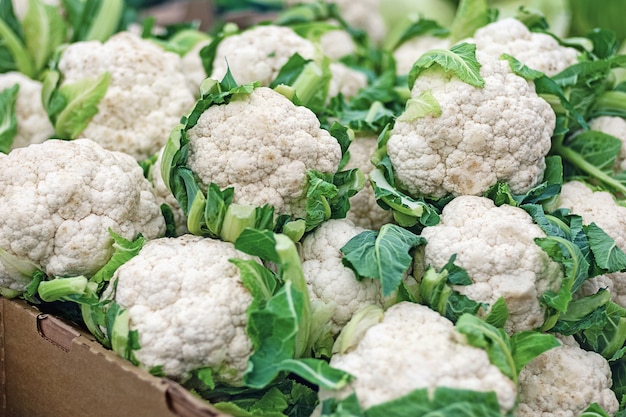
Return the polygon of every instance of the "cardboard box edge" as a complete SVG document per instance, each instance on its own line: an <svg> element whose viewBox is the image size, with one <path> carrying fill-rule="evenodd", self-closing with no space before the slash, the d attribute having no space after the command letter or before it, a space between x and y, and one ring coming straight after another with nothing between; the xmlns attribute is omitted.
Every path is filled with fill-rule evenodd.
<svg viewBox="0 0 626 417"><path fill-rule="evenodd" d="M8 403L6 384L5 360L4 353L5 329L4 324L5 310L10 302L14 307L24 309L36 324L40 337L53 344L58 348L66 351L74 349L86 349L97 358L112 363L123 371L129 373L141 383L148 384L162 396L162 400L173 416L184 417L229 417L201 399L194 396L178 383L165 378L157 377L121 358L117 354L101 345L93 336L74 325L52 315L42 312L36 307L22 300L10 300L0 296L0 383L2 399L2 407L0 411L0 417L6 417L6 411Z"/></svg>

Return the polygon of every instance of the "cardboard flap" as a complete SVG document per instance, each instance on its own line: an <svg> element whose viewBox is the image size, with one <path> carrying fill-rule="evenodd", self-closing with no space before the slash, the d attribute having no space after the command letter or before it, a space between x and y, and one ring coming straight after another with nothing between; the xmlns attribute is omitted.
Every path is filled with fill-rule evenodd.
<svg viewBox="0 0 626 417"><path fill-rule="evenodd" d="M0 416L13 417L108 417L113 415L140 417L206 417L225 416L207 403L195 397L173 381L156 377L124 360L102 346L90 335L52 315L43 314L34 307L22 301L7 300L0 297L0 372L0 380L2 388L2 408Z"/></svg>

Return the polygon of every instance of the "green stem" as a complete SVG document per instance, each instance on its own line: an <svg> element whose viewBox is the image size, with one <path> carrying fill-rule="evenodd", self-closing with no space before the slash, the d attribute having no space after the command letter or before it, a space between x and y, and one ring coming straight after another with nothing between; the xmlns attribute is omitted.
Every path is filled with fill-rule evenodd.
<svg viewBox="0 0 626 417"><path fill-rule="evenodd" d="M49 302L60 300L72 295L77 295L81 296L84 295L87 289L88 279L84 276L76 276L78 277L64 278L58 278L48 281L43 281L39 284L38 293L42 301Z"/></svg>
<svg viewBox="0 0 626 417"><path fill-rule="evenodd" d="M620 193L626 195L626 187L619 181L615 179L584 159L580 154L565 146L561 143L555 142L552 148L554 152L560 155L575 166L594 178L616 190Z"/></svg>

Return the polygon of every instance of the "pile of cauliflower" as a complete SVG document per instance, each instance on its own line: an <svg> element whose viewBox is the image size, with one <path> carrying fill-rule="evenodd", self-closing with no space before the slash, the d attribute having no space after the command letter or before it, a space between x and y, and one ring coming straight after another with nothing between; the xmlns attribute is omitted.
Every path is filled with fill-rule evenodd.
<svg viewBox="0 0 626 417"><path fill-rule="evenodd" d="M297 374L311 394L305 408L314 416L338 416L350 409L369 416L403 404L412 416L429 410L452 416L458 406L472 415L576 417L591 409L613 417L623 412L620 345L611 356L593 346L588 326L564 335L560 326L574 310L555 311L557 301L603 300L614 307L619 324L626 316L626 195L602 182L608 175L619 186L626 163L626 112L611 115L589 112L567 127L562 123L568 106L557 90L591 53L509 17L487 23L461 39L454 39L445 31L425 32L389 46L385 23L369 12L380 2L337 2L342 19L284 20L173 39L122 29L105 40L65 41L35 79L14 69L0 74L0 296L42 302L79 303L86 328L105 345L144 369L185 384L197 380L199 370L211 370L208 399L216 386L223 400L276 388L294 373L295 363L320 363L319 377ZM284 295L301 316L294 350L265 386L254 385L260 352L277 341L263 342L257 314L269 314ZM592 168L568 168L567 138L586 137L595 131L616 149L598 176ZM596 226L608 244L605 264L587 248L582 254L596 275L574 283L566 251ZM243 242L244 231L258 228L288 239L299 255L287 262L265 248L271 238ZM35 0L15 8L21 22L34 5L64 16L59 4ZM466 330L469 314L493 333ZM340 374L340 383L322 385L328 366ZM544 347L523 345L525 337L540 337ZM473 313L449 314L463 303L473 306ZM366 54L386 58L369 67L363 62ZM558 233L561 244L558 255L548 247ZM494 340L505 341L501 358L493 350ZM323 6L289 2L285 9ZM468 395L483 399L480 405L461 401ZM438 396L459 404L445 410ZM427 287L433 276L441 280L432 293ZM272 415L290 415L290 404ZM390 291L385 277L395 277Z"/></svg>

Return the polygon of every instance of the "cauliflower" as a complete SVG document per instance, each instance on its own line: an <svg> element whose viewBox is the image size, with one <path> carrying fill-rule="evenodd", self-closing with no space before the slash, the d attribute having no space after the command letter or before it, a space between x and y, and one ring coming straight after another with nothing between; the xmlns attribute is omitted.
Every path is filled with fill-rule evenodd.
<svg viewBox="0 0 626 417"><path fill-rule="evenodd" d="M622 171L626 170L626 146L623 144L626 143L626 121L622 117L614 116L599 116L589 121L589 128L592 130L599 131L614 136L622 141L622 146L620 153L616 159L614 169L616 171Z"/></svg>
<svg viewBox="0 0 626 417"><path fill-rule="evenodd" d="M138 254L116 271L110 286L114 288L114 301L130 313L130 329L138 332L140 348L133 352L142 367L148 369L160 365L167 376L176 379L181 379L190 371L206 366L215 371L216 379L235 385L241 385L242 376L253 348L246 332L247 315L246 310L252 301L252 295L243 285L238 269L229 259L254 259L248 255L235 249L232 243L190 235L185 235L177 238L162 238L147 242Z"/></svg>
<svg viewBox="0 0 626 417"><path fill-rule="evenodd" d="M505 18L478 29L468 41L476 44L478 50L497 59L504 53L511 55L532 69L538 70L549 76L554 75L571 65L577 62L579 53L576 49L562 46L550 35L542 33L533 33L520 21L514 18Z"/></svg>
<svg viewBox="0 0 626 417"><path fill-rule="evenodd" d="M264 86L269 86L276 77L282 66L286 64L290 57L296 53L306 59L314 59L316 52L315 44L299 36L291 28L274 25L261 25L227 37L219 43L213 63L211 78L221 80L229 68L236 82L241 84L258 81Z"/></svg>
<svg viewBox="0 0 626 417"><path fill-rule="evenodd" d="M519 376L519 403L514 413L515 417L578 417L591 403L596 403L600 406L610 415L614 415L618 410L619 403L614 392L610 388L612 384L611 371L607 360L597 353L581 349L572 336L562 338L563 344L559 347L551 349L537 357L522 369Z"/></svg>
<svg viewBox="0 0 626 417"><path fill-rule="evenodd" d="M291 28L277 25L260 25L227 37L218 45L212 71L211 78L222 80L228 68L237 82L241 84L257 81L263 86L269 86L277 76L280 70L294 54L298 54L305 59L314 59L322 54L313 42L296 34ZM339 62L331 62L330 69L332 76L329 87L328 98L341 93L346 97L353 97L359 89L367 84L367 76L361 72L354 70Z"/></svg>
<svg viewBox="0 0 626 417"><path fill-rule="evenodd" d="M572 213L582 217L583 224L595 223L609 235L620 249L626 250L626 208L618 204L610 193L601 191L595 192L581 182L571 181L563 184L559 200L559 207L570 209ZM609 288L612 301L626 308L626 272L614 272L585 280L578 292L583 295L595 294L600 288Z"/></svg>
<svg viewBox="0 0 626 417"><path fill-rule="evenodd" d="M423 70L415 82L411 93L413 98L418 99L424 94L432 94L441 111L439 116L431 115L405 120L401 116L395 124L387 144L387 152L400 186L413 196L426 195L437 199L448 195L480 195L499 181L508 182L513 193L525 193L542 179L545 168L545 158L551 146L551 136L555 126L556 116L548 103L537 95L532 84L512 73L508 62L494 59L477 51L476 56L481 65L480 74L484 80L483 88L475 87L436 66Z"/></svg>
<svg viewBox="0 0 626 417"><path fill-rule="evenodd" d="M272 205L278 214L288 214L304 219L306 215L305 204L307 196L304 191L309 170L316 170L325 173L336 173L341 159L341 149L336 139L323 129L315 115L306 107L294 105L289 99L267 87L258 87L250 94L239 100L232 100L228 104L210 107L202 113L196 125L187 132L190 146L188 164L205 188L212 182L223 188L234 187L234 203L256 206Z"/></svg>
<svg viewBox="0 0 626 417"><path fill-rule="evenodd" d="M372 229L377 230L383 225L392 222L393 217L391 211L384 210L377 204L373 188L368 180L365 184L364 188L356 194L350 200L351 208L347 214L347 218L354 222L357 226L367 229ZM349 144L350 159L346 165L345 169L359 168L366 177L374 168L370 161L371 156L376 149L377 143L377 137L358 137Z"/></svg>
<svg viewBox="0 0 626 417"><path fill-rule="evenodd" d="M127 239L134 239L139 233L149 240L165 233L165 223L148 181L143 176L141 169L133 158L125 154L106 150L91 140L82 139L74 141L50 140L24 148L19 148L0 158L0 219L0 254L7 270L7 260L29 265L51 276L91 275L103 266L113 253L113 240L109 233L109 229ZM1 282L0 286L13 288L11 281L22 282L30 278L14 271Z"/></svg>
<svg viewBox="0 0 626 417"><path fill-rule="evenodd" d="M71 43L64 51L58 64L63 80L61 86L77 82L86 78L95 78L106 72L110 73L110 83L103 98L98 104L98 112L78 137L91 138L107 149L125 152L141 161L157 153L165 143L171 130L179 121L180 117L190 109L195 100L182 71L180 57L173 53L165 51L155 44L128 32L120 32L104 43L94 41Z"/></svg>
<svg viewBox="0 0 626 417"><path fill-rule="evenodd" d="M452 255L457 254L455 264L466 270L473 284L465 286L452 286L455 290L475 301L491 304L503 296L510 314L504 328L510 333L533 329L543 324L545 309L540 302L542 294L549 290L557 292L564 276L561 265L553 260L534 242L534 238L545 237L545 233L533 222L531 217L522 209L506 205L496 207L490 199L474 196L462 196L454 199L443 208L440 224L424 228L422 235L427 241L424 252L424 263L441 269L446 264Z"/></svg>
<svg viewBox="0 0 626 417"><path fill-rule="evenodd" d="M312 233L306 236L302 242L302 266L312 303L318 301L334 307L334 312L332 317L331 332L336 335L350 319L355 312L364 306L374 304L383 305L380 296L380 281L368 279L357 281L354 272L342 264L340 248L364 229L356 226L350 221L345 219L332 219L324 222Z"/></svg>
<svg viewBox="0 0 626 417"><path fill-rule="evenodd" d="M337 61L344 57L352 54L356 52L356 46L350 34L346 30L340 29L331 30L323 34L320 39L320 46L322 50L332 60Z"/></svg>
<svg viewBox="0 0 626 417"><path fill-rule="evenodd" d="M438 387L445 387L478 391L495 391L502 409L511 410L516 402L516 388L514 383L491 364L486 352L468 344L465 337L455 329L453 323L425 306L408 302L402 302L392 306L385 312L382 321L368 329L352 350L334 354L330 361L331 366L354 375L355 379L344 389L337 392L321 389L319 395L321 401L333 397L344 398L354 390L363 409L403 396L416 389L426 388L431 391Z"/></svg>
<svg viewBox="0 0 626 417"><path fill-rule="evenodd" d="M41 82L33 80L23 74L16 72L0 73L0 91L10 88L16 84L20 85L15 106L15 111L17 122L17 132L11 147L13 149L27 146L32 143L40 143L54 135L54 129L41 102L41 98L42 86Z"/></svg>
<svg viewBox="0 0 626 417"><path fill-rule="evenodd" d="M252 296L242 283L239 270L229 259L236 258L247 260L253 258L235 249L231 243L189 235L185 235L178 238L165 238L148 241L137 255L117 270L109 287L115 288L114 301L129 312L130 329L138 332L140 348L132 352L142 366L148 369L159 365L167 376L180 380L190 371L203 367L210 367L216 380L239 386L249 358L253 351L253 346L246 333L247 316L246 311L252 300Z"/></svg>

